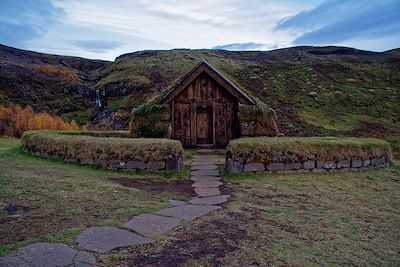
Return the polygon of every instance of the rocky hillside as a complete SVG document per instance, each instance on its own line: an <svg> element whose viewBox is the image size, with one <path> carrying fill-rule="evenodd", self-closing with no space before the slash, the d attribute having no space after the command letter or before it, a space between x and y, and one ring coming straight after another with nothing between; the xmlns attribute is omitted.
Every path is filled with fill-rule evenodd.
<svg viewBox="0 0 400 267"><path fill-rule="evenodd" d="M109 62L98 60L90 60L82 58L52 55L22 50L0 45L0 104L20 104L21 106L32 105L37 112L46 111L53 114L62 115L68 119L76 118L78 122L83 123L89 119L94 110L96 77L92 75L93 71L103 68L109 64Z"/></svg>
<svg viewBox="0 0 400 267"><path fill-rule="evenodd" d="M68 118L77 118L80 122L93 116L92 111L94 104L89 98L95 88L106 90L108 97L108 108L125 119L133 107L156 95L201 60L207 60L245 91L267 103L277 111L280 127L283 132L289 135L297 134L306 135L341 133L354 135L371 134L400 134L400 55L397 49L381 53L365 51L342 47L297 47L265 52L235 52L215 50L190 50L144 51L122 55L112 63L68 57L62 57L28 52L0 46L0 62L2 69L0 76L0 101L28 104L52 111ZM49 65L66 71L46 71Z"/></svg>

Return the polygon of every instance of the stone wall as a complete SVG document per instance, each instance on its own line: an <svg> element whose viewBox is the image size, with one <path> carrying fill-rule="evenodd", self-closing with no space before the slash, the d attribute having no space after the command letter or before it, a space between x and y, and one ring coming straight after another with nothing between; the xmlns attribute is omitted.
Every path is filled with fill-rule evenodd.
<svg viewBox="0 0 400 267"><path fill-rule="evenodd" d="M323 172L334 172L342 170L349 170L356 171L365 170L369 168L379 168L387 166L393 157L390 145L387 141L381 139L373 138L337 137L248 137L231 140L227 148L226 155L226 167L229 173L252 172L304 172L309 171L322 173Z"/></svg>
<svg viewBox="0 0 400 267"><path fill-rule="evenodd" d="M172 172L182 171L184 169L183 158L183 149L180 141L159 138L155 139L142 138L138 139L128 138L113 138L88 136L73 134L61 133L49 131L30 131L24 133L21 139L21 144L24 151L31 154L42 157L60 160L67 162L75 162L86 165L92 165L114 169L139 170L164 170Z"/></svg>
<svg viewBox="0 0 400 267"><path fill-rule="evenodd" d="M360 171L388 166L389 162L389 159L385 157L373 158L364 160L358 159L337 161L327 161L311 160L303 162L289 161L291 162L271 162L267 163L259 162L248 162L244 159L233 159L226 157L226 165L227 171L231 173L252 172L269 172L292 173L297 173L312 172L319 173L345 171Z"/></svg>
<svg viewBox="0 0 400 267"><path fill-rule="evenodd" d="M115 169L138 170L148 170L150 171L163 170L171 172L183 171L184 167L183 159L170 159L163 161L149 161L147 162L134 160L128 161L123 161L118 159L106 160L95 160L90 158L86 159L82 159L64 158L63 160L66 162L77 162L84 165L92 165L101 167L106 168ZM62 159L37 152L32 154L43 157L55 159ZM29 152L28 150L24 152Z"/></svg>

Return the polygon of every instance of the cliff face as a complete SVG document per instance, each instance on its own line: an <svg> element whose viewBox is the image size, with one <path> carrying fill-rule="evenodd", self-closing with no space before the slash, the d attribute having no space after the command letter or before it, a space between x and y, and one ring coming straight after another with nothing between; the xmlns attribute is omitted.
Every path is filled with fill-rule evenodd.
<svg viewBox="0 0 400 267"><path fill-rule="evenodd" d="M29 52L0 46L0 103L8 103L31 104L36 110L45 110L83 122L95 116L94 89L106 90L108 98L108 108L126 123L131 109L158 94L180 76L184 74L201 60L207 60L220 71L245 91L257 97L276 110L280 130L287 135L311 135L343 133L348 134L377 134L400 133L400 85L400 55L397 49L381 53L365 51L342 47L296 47L265 52L235 52L216 50L190 50L144 51L122 55L113 62L108 62L70 57L65 57Z"/></svg>

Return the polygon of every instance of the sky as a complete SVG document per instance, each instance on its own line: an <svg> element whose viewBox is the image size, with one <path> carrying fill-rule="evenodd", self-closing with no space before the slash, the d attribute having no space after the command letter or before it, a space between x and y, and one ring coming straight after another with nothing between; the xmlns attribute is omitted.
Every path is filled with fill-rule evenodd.
<svg viewBox="0 0 400 267"><path fill-rule="evenodd" d="M254 50L269 50L301 45L314 45L318 46L331 45L347 46L372 51L383 51L400 47L400 0L200 0L69 0L0 0L0 43L6 45L24 49L48 53L111 60L122 54L141 50L182 48L201 49Z"/></svg>

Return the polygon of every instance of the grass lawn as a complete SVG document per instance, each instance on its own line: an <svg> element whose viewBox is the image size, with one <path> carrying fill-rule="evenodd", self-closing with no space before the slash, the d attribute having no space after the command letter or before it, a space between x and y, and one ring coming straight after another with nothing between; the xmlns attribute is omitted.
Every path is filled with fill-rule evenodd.
<svg viewBox="0 0 400 267"><path fill-rule="evenodd" d="M141 190L136 188L123 186L110 180L129 179L133 180L144 179L159 182L166 182L162 174L146 173L128 173L121 171L115 171L49 160L30 156L21 151L18 139L0 138L0 256L6 254L20 246L39 241L62 242L73 245L73 239L83 228L93 225L115 225L123 223L136 214L151 212L168 205L167 201L172 198L183 198L173 193ZM178 177L167 177L173 180Z"/></svg>
<svg viewBox="0 0 400 267"><path fill-rule="evenodd" d="M245 175L225 177L226 189L233 196L224 208L199 219L153 244L133 249L126 248L98 258L100 266L108 266L112 261L115 265L138 266L315 266L400 266L400 166L393 166L388 168L358 173L332 173L325 175L310 174L292 175Z"/></svg>

